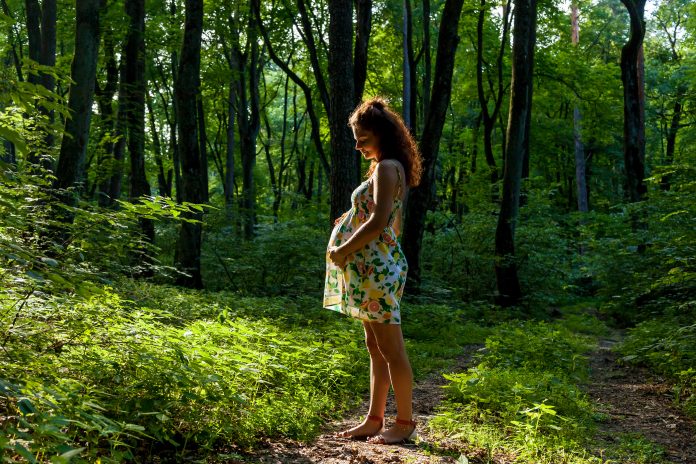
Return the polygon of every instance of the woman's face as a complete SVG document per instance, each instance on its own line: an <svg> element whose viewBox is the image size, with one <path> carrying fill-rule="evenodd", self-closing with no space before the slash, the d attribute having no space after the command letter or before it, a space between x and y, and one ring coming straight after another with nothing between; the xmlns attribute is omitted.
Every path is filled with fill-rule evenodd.
<svg viewBox="0 0 696 464"><path fill-rule="evenodd" d="M371 131L363 129L356 125L353 129L354 138L356 141L355 149L361 152L361 153L366 160L377 160L379 153L379 138Z"/></svg>

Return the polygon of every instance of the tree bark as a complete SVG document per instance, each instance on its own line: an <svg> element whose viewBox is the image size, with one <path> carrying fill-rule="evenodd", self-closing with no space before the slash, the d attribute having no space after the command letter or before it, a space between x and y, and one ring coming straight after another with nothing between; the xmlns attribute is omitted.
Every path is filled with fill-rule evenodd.
<svg viewBox="0 0 696 464"><path fill-rule="evenodd" d="M432 74L431 67L431 52L430 48L431 44L430 36L430 17L431 11L430 4L430 0L422 0L423 16L423 39L424 61L423 65L424 69L423 87L422 94L422 105L423 115L427 115L429 111Z"/></svg>
<svg viewBox="0 0 696 464"><path fill-rule="evenodd" d="M435 167L437 160L439 143L451 94L452 78L456 49L459 42L458 27L464 0L446 0L440 25L433 86L431 97L430 110L425 120L420 146L423 159L423 173L420 185L411 191L408 198L402 243L403 249L409 265L409 291L417 292L420 286L421 275L420 256L426 213L429 208L435 184Z"/></svg>
<svg viewBox="0 0 696 464"><path fill-rule="evenodd" d="M404 121L414 136L418 130L417 101L417 74L416 69L417 65L413 48L413 21L412 6L409 0L404 0L403 5L403 74L403 96L404 94L403 109Z"/></svg>
<svg viewBox="0 0 696 464"><path fill-rule="evenodd" d="M495 269L498 292L497 302L504 306L516 305L523 296L518 278L514 244L515 228L518 216L521 179L524 159L525 137L527 133L528 115L531 110L531 105L536 16L536 0L515 0L514 37L512 55L512 77L509 116L507 130L507 149L505 153L505 166L503 184L503 193L495 236Z"/></svg>
<svg viewBox="0 0 696 464"><path fill-rule="evenodd" d="M112 136L115 126L113 106L113 98L116 93L118 87L119 75L115 54L115 49L114 38L112 30L107 27L107 31L104 35L104 55L106 63L106 81L102 88L95 84L95 94L100 112L102 127L101 140ZM110 142L103 144L102 158L98 161L99 167L98 175L99 183L98 190L99 188L98 202L100 206L107 206L111 203L110 192L110 182L115 168L113 160L114 144Z"/></svg>
<svg viewBox="0 0 696 464"><path fill-rule="evenodd" d="M69 87L68 106L71 116L66 121L56 172L54 187L58 189L66 189L74 187L82 181L86 150L88 141L96 76L96 72L99 48L99 30L100 0L81 0L76 2L75 52L71 67L71 78L73 82ZM61 195L63 201L69 204L73 203L74 197L70 195Z"/></svg>
<svg viewBox="0 0 696 464"><path fill-rule="evenodd" d="M356 27L353 68L354 76L354 101L353 106L357 106L361 102L367 76L368 51L369 39L371 30L372 8L372 0L355 0L356 14ZM360 178L362 170L361 161L361 157L355 156L354 158L356 178Z"/></svg>
<svg viewBox="0 0 696 464"><path fill-rule="evenodd" d="M224 184L225 204L228 210L232 208L234 197L234 181L235 171L234 155L235 147L235 124L236 112L235 108L236 94L236 81L234 75L230 80L227 107L228 105L228 114L226 153L225 173Z"/></svg>
<svg viewBox="0 0 696 464"><path fill-rule="evenodd" d="M145 138L145 96L146 90L145 67L145 0L126 0L125 6L126 14L129 18L129 27L125 47L125 84L127 92L128 110L126 114L127 132L127 144L130 160L130 174L129 197L131 202L138 202L142 196L151 196L151 189L146 177L144 152ZM155 238L154 223L151 219L139 219L142 234L148 242L153 243ZM136 273L141 276L151 276L153 272L150 266L152 259L145 249L139 251L144 267Z"/></svg>
<svg viewBox="0 0 696 464"><path fill-rule="evenodd" d="M197 102L199 95L200 54L203 23L203 0L185 0L185 27L176 82L176 106L178 117L180 151L181 155L181 201L199 204L203 202L201 175L201 161L197 119ZM202 288L201 265L200 261L202 237L202 227L200 223L182 222L177 247L177 268L182 274L176 279L179 285L195 288ZM186 214L187 219L202 220L202 213L196 212Z"/></svg>
<svg viewBox="0 0 696 464"><path fill-rule="evenodd" d="M354 83L352 51L352 0L329 0L329 12L330 16L329 33L329 74L331 111L330 116L331 150L332 163L331 170L331 222L343 212L350 208L350 196L358 181L355 170L355 152L352 134L347 122L352 111L354 102Z"/></svg>
<svg viewBox="0 0 696 464"><path fill-rule="evenodd" d="M153 152L155 157L155 161L158 169L158 190L160 195L170 197L171 195L171 186L168 184L164 169L162 149L159 133L157 128L156 119L152 106L151 97L146 93L146 101L149 118L150 131L151 133L153 144Z"/></svg>
<svg viewBox="0 0 696 464"><path fill-rule="evenodd" d="M581 133L582 131L581 121L582 119L580 109L577 102L575 102L573 112L574 151L577 198L577 203L578 211L583 212L588 212L589 208L586 181L587 179L587 174L584 150ZM571 39L573 47L577 47L579 40L578 6L577 0L573 0L571 7L571 24L572 30Z"/></svg>
<svg viewBox="0 0 696 464"><path fill-rule="evenodd" d="M27 18L27 28L29 47L29 58L42 66L54 67L56 60L56 0L44 0L40 6L38 0L25 0L25 6ZM41 72L37 75L30 73L28 79L30 83L41 85L52 93L55 88L55 78L49 73ZM50 171L52 167L52 160L47 156L43 156L42 153L31 152L28 159L33 163L40 163L44 169ZM43 135L45 147L49 151L54 143L54 135L47 129ZM54 119L54 112L39 104L39 109L52 123Z"/></svg>
<svg viewBox="0 0 696 464"><path fill-rule="evenodd" d="M645 0L621 0L627 9L630 17L630 36L628 42L622 47L621 58L621 76L623 85L624 103L624 159L626 174L626 190L628 202L636 202L643 200L647 190L644 180L645 144L644 89L642 53L645 30L644 13Z"/></svg>
<svg viewBox="0 0 696 464"><path fill-rule="evenodd" d="M245 238L250 241L254 236L255 214L255 187L253 173L256 162L256 145L260 127L259 64L259 52L256 30L257 20L250 16L248 26L246 51L242 53L239 43L235 43L236 50L239 67L239 84L238 91L239 103L237 111L242 170L242 189L241 208L242 212Z"/></svg>
<svg viewBox="0 0 696 464"><path fill-rule="evenodd" d="M355 99L354 104L356 107L362 99L367 75L368 51L369 41L371 30L372 8L372 0L355 0L356 6L356 27L354 59L354 95Z"/></svg>

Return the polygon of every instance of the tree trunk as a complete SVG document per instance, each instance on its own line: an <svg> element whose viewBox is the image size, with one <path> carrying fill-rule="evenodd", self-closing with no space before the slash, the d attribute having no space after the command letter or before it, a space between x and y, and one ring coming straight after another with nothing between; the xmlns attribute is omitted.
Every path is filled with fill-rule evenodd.
<svg viewBox="0 0 696 464"><path fill-rule="evenodd" d="M575 102L573 113L574 150L575 164L577 199L578 212L588 212L589 208L586 182L587 174L584 150L581 134L582 129L581 122L581 113L577 102ZM577 47L579 40L579 33L578 10L577 0L574 0L571 6L571 19L572 31L571 38L573 47Z"/></svg>
<svg viewBox="0 0 696 464"><path fill-rule="evenodd" d="M130 185L129 196L131 202L138 202L142 196L151 196L150 186L146 177L144 152L145 132L145 95L146 91L145 64L145 0L126 0L125 6L126 14L129 18L129 27L125 47L125 82L128 99L128 110L126 114L127 128L127 144L130 160ZM142 234L148 242L153 243L155 238L154 223L151 219L139 219ZM153 272L150 266L152 259L146 249L138 250L144 266L137 274L141 276L151 276Z"/></svg>
<svg viewBox="0 0 696 464"><path fill-rule="evenodd" d="M244 228L244 235L247 240L251 240L254 236L255 216L255 187L253 173L256 162L256 145L260 127L259 66L259 54L258 43L256 39L256 21L253 17L249 19L247 51L242 53L237 43L237 49L239 64L240 86L238 90L239 98L238 113L238 125L240 136L240 146L242 169L242 193L241 206Z"/></svg>
<svg viewBox="0 0 696 464"><path fill-rule="evenodd" d="M356 35L355 40L353 69L354 75L354 102L353 106L357 106L362 99L367 75L368 49L369 40L371 29L372 7L372 0L355 0L356 10ZM360 178L362 170L361 162L362 160L360 156L354 156L356 179Z"/></svg>
<svg viewBox="0 0 696 464"><path fill-rule="evenodd" d="M630 21L630 36L628 42L623 46L621 54L621 76L623 85L624 103L624 159L626 174L626 187L627 199L631 202L642 201L647 190L644 180L645 143L644 92L644 85L642 67L642 58L643 40L645 32L644 13L645 0L621 0L628 10Z"/></svg>
<svg viewBox="0 0 696 464"><path fill-rule="evenodd" d="M181 201L199 204L203 202L201 163L197 118L197 103L199 96L199 84L201 41L203 25L203 0L185 0L185 28L176 83L176 106L179 131L179 141L181 149ZM202 237L202 227L200 223L182 222L177 247L177 268L182 274L176 279L179 285L195 288L202 288L201 265L200 261ZM202 220L202 213L196 212L185 215L190 219Z"/></svg>
<svg viewBox="0 0 696 464"><path fill-rule="evenodd" d="M68 106L71 116L66 121L56 172L54 187L58 189L66 189L74 187L82 181L86 150L88 141L96 76L97 63L99 52L99 26L100 0L81 0L76 3L75 51L71 67L71 79L73 83L69 87ZM75 198L70 195L61 195L65 203L72 204Z"/></svg>
<svg viewBox="0 0 696 464"><path fill-rule="evenodd" d="M118 104L115 132L117 139L114 145L113 152L113 166L112 175L109 184L109 193L105 198L105 202L104 206L112 205L121 196L122 184L123 162L125 151L127 135L127 118L129 102L128 90L125 81L125 57L122 56L120 66L120 78Z"/></svg>
<svg viewBox="0 0 696 464"><path fill-rule="evenodd" d="M151 97L146 93L146 101L149 118L150 131L153 139L153 152L155 157L155 161L158 169L158 187L159 195L170 197L171 195L171 188L168 184L164 169L161 143L156 123L156 117L153 111Z"/></svg>
<svg viewBox="0 0 696 464"><path fill-rule="evenodd" d="M200 88L200 78L199 80L198 86L199 88L199 93L197 103L197 118L199 127L198 130L200 150L200 155L201 167L200 171L201 175L201 182L202 202L207 203L209 202L208 160L207 149L206 150L207 139L205 119L205 115L202 96Z"/></svg>
<svg viewBox="0 0 696 464"><path fill-rule="evenodd" d="M371 29L372 9L372 0L356 0L356 30L354 60L354 95L355 99L354 104L356 107L362 99L367 75L368 48Z"/></svg>
<svg viewBox="0 0 696 464"><path fill-rule="evenodd" d="M505 153L505 164L501 208L495 234L495 269L498 292L497 302L504 306L514 305L520 301L522 294L517 273L514 244L515 227L518 216L521 179L523 167L525 137L527 133L528 114L531 110L531 105L536 16L536 0L515 0L514 38L512 54L512 77L509 116L507 130L507 149Z"/></svg>
<svg viewBox="0 0 696 464"><path fill-rule="evenodd" d="M236 91L236 82L233 75L229 85L230 85L228 97L228 114L227 135L225 173L224 184L225 204L228 210L232 208L234 196L234 173L235 166L234 162L235 124L236 113L235 109Z"/></svg>
<svg viewBox="0 0 696 464"><path fill-rule="evenodd" d="M332 167L331 174L331 222L342 213L351 207L350 196L358 181L355 171L355 152L352 134L347 122L352 111L354 102L354 84L352 52L352 0L329 0L329 13L330 17L329 32L329 73L331 114L329 118L330 122Z"/></svg>
<svg viewBox="0 0 696 464"><path fill-rule="evenodd" d="M56 60L56 0L44 0L41 6L37 0L25 0L25 6L27 18L27 28L29 47L29 58L42 66L54 67ZM37 75L29 73L28 78L30 83L41 85L52 93L55 88L55 79L52 74L41 72ZM45 170L52 170L52 161L46 154L31 152L28 159L33 163L40 163ZM46 150L50 150L54 143L54 138L50 131L46 131L43 135ZM52 123L54 119L54 112L39 104L39 109Z"/></svg>
<svg viewBox="0 0 696 464"><path fill-rule="evenodd" d="M411 21L410 4L409 0L403 0L402 36L403 40L402 45L402 109L402 115L405 125L410 129L412 128L411 111L411 74L410 70L412 63L412 54L409 45L411 34Z"/></svg>
<svg viewBox="0 0 696 464"><path fill-rule="evenodd" d="M431 86L431 53L430 48L431 44L430 35L430 0L423 0L422 4L423 12L423 39L424 61L424 72L422 96L422 105L423 115L427 115L429 111Z"/></svg>
<svg viewBox="0 0 696 464"><path fill-rule="evenodd" d="M115 124L114 120L113 99L118 87L119 74L115 54L115 48L113 32L108 26L104 38L104 52L106 71L106 81L103 87L98 87L95 83L95 93L100 113L102 128L100 142L113 136ZM113 157L114 143L102 143L104 151L98 163L98 176L99 188L98 202L99 206L107 206L111 203L110 194L110 182L114 167Z"/></svg>
<svg viewBox="0 0 696 464"><path fill-rule="evenodd" d="M426 213L430 206L435 179L435 167L437 160L439 143L451 94L452 78L456 50L459 40L457 33L464 0L447 0L443 10L439 33L433 86L431 97L430 110L425 120L420 146L423 159L423 173L420 185L411 191L408 198L402 244L409 266L410 291L417 292L420 286L421 275L420 256Z"/></svg>

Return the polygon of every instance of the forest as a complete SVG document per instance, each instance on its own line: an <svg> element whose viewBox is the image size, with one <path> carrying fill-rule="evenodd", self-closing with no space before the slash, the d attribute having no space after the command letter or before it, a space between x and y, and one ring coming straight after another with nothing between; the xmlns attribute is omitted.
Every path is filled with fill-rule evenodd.
<svg viewBox="0 0 696 464"><path fill-rule="evenodd" d="M696 2L679 0L0 0L0 460L9 463L205 462L210 463L540 463L617 464L696 463ZM409 268L402 308L403 334L415 377L414 399L419 439L394 447L335 439L333 431L362 417L369 388L369 364L360 323L322 307L328 239L334 220L351 207L351 193L364 178L369 163L358 154L348 119L356 104L378 95L403 117L423 156L422 183L408 192L400 240Z"/></svg>

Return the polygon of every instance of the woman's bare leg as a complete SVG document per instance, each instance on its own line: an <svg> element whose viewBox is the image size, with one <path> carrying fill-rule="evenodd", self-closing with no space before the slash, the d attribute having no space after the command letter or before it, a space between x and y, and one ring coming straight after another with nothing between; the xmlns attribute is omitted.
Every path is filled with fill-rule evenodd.
<svg viewBox="0 0 696 464"><path fill-rule="evenodd" d="M368 415L374 417L378 417L383 418L390 384L389 369L387 363L378 348L377 341L369 323L363 322L365 333L365 339L368 352L370 356L370 405ZM366 419L362 423L355 427L339 433L338 435L345 438L354 437L361 437L374 435L380 432L383 422Z"/></svg>
<svg viewBox="0 0 696 464"><path fill-rule="evenodd" d="M389 376L394 393L397 409L397 418L404 421L412 421L412 401L413 375L409 360L406 352L400 325L391 324L370 323L371 328L377 342L377 346L388 367ZM381 437L376 437L378 441L391 442L399 441L408 437L414 429L410 426L395 425L384 432Z"/></svg>

